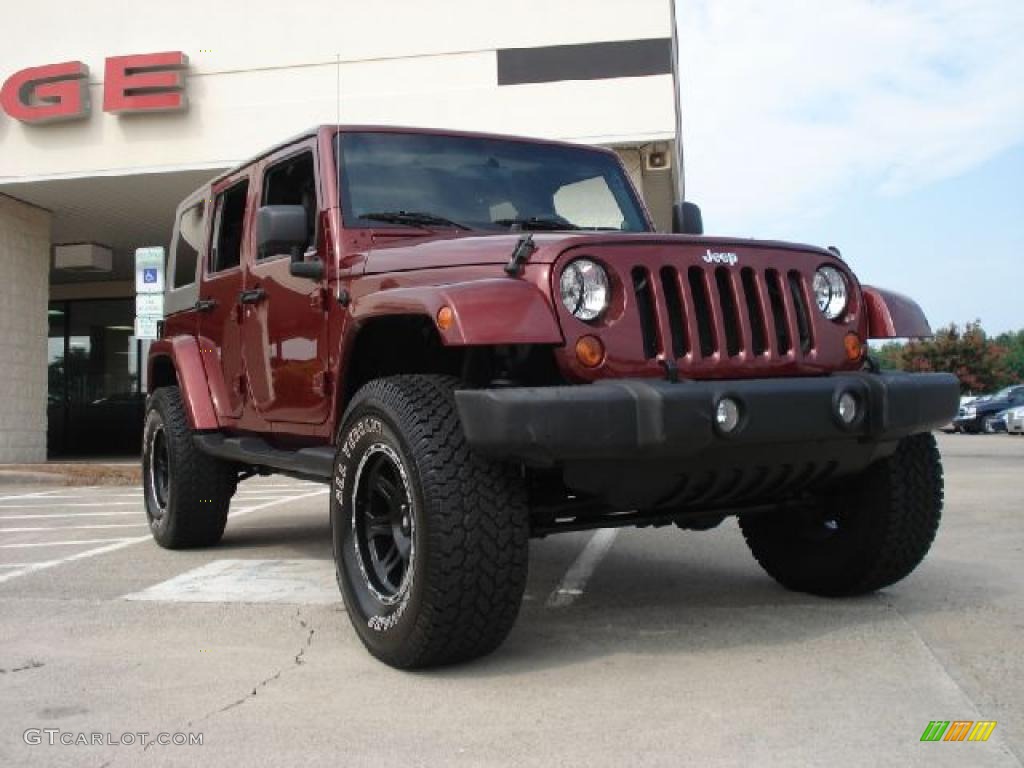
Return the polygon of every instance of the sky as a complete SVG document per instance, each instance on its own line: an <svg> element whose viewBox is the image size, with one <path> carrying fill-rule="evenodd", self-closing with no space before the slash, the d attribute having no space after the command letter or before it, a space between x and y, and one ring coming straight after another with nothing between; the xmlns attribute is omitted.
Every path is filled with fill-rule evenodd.
<svg viewBox="0 0 1024 768"><path fill-rule="evenodd" d="M837 245L862 282L907 293L921 304L934 327L979 319L989 333L1024 329L1024 44L1024 0L806 0L677 0L687 198L701 204L706 232Z"/></svg>

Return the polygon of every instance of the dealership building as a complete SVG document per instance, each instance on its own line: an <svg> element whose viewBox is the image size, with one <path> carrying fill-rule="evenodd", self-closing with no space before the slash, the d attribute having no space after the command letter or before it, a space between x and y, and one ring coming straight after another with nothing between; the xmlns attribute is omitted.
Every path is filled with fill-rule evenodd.
<svg viewBox="0 0 1024 768"><path fill-rule="evenodd" d="M78 12L49 0L6 7L4 48L0 56L0 384L0 463L41 461L48 458L122 455L138 452L144 398L146 341L135 338L134 249L169 244L177 203L206 181L263 149L316 124L406 125L528 135L612 147L617 151L661 230L669 227L674 127L669 3L665 0L523 0L510 8L472 0L354 2L350 0L231 4L187 0L161 5L90 4Z"/></svg>

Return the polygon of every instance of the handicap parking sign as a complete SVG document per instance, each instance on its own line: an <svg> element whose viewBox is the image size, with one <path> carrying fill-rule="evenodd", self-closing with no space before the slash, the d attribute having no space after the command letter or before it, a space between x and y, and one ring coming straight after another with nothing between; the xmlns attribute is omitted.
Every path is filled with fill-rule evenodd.
<svg viewBox="0 0 1024 768"><path fill-rule="evenodd" d="M149 294L162 293L164 289L164 273L165 253L163 247L137 248L135 255L136 277L136 294Z"/></svg>

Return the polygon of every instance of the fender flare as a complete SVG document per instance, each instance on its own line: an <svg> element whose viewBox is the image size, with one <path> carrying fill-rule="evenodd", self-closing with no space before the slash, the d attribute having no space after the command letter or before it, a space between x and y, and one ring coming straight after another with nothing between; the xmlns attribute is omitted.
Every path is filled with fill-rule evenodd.
<svg viewBox="0 0 1024 768"><path fill-rule="evenodd" d="M160 358L169 359L174 368L185 411L191 428L195 430L215 430L220 428L206 378L205 370L197 340L190 336L179 336L171 339L162 339L152 342L147 361L147 389L151 395L153 388L155 365Z"/></svg>
<svg viewBox="0 0 1024 768"><path fill-rule="evenodd" d="M868 338L873 339L902 338L918 338L931 337L933 333L924 312L914 300L902 294L884 289L865 285L862 289L868 324Z"/></svg>
<svg viewBox="0 0 1024 768"><path fill-rule="evenodd" d="M446 346L469 346L503 344L543 344L562 345L564 341L556 316L545 295L533 283L506 278L489 278L478 280L440 285L404 287L377 291L353 300L350 315L357 325L376 317L392 315L423 315L429 317ZM437 313L445 305L453 311L453 323L444 330L437 325Z"/></svg>

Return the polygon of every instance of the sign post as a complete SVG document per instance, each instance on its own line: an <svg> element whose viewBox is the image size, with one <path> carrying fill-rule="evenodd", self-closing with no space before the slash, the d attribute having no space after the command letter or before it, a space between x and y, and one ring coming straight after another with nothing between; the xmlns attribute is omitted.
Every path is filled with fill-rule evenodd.
<svg viewBox="0 0 1024 768"><path fill-rule="evenodd" d="M139 339L158 339L158 322L163 319L165 278L165 252L163 247L138 248L135 253L136 299L135 336Z"/></svg>

